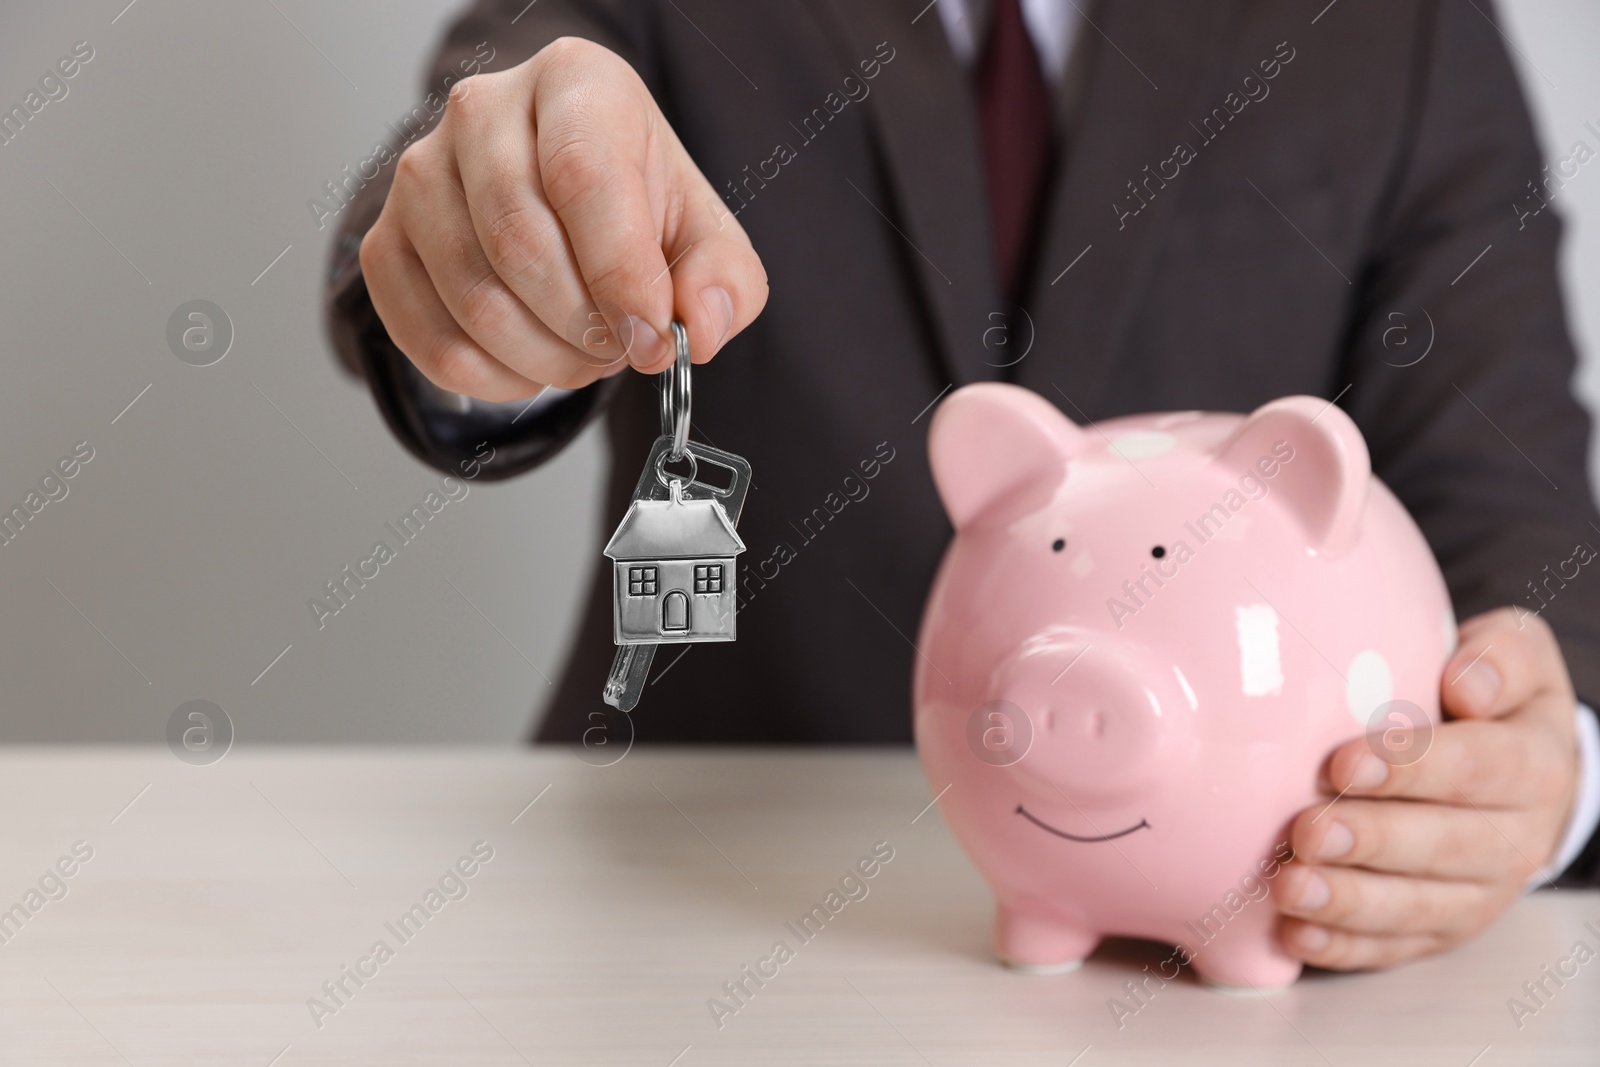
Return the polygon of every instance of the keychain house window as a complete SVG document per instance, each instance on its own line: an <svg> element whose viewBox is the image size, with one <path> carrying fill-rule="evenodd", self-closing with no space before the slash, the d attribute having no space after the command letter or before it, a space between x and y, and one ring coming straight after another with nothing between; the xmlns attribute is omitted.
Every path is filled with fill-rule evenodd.
<svg viewBox="0 0 1600 1067"><path fill-rule="evenodd" d="M722 584L723 568L721 564L704 564L695 566L694 576L695 582L695 594L718 594L722 592Z"/></svg>
<svg viewBox="0 0 1600 1067"><path fill-rule="evenodd" d="M657 592L657 580L658 568L653 566L629 567L628 580L630 596L645 596L654 597Z"/></svg>
<svg viewBox="0 0 1600 1067"><path fill-rule="evenodd" d="M734 640L737 588L727 580L745 547L728 520L721 504L713 500L683 498L680 491L670 500L635 500L604 551L613 564L614 598L614 641L619 644L636 644Z"/></svg>

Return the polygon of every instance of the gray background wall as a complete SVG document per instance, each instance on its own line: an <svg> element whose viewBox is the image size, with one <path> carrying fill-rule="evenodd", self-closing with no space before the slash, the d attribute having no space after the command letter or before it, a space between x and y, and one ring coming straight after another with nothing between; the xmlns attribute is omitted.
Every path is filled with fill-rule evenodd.
<svg viewBox="0 0 1600 1067"><path fill-rule="evenodd" d="M581 587L603 539L596 512L603 447L593 431L554 463L509 485L473 485L319 632L306 601L387 533L382 525L417 504L439 478L398 449L362 388L337 373L321 334L318 297L326 246L305 201L385 134L385 123L415 103L423 60L454 4L451 0L135 0L8 3L0 15L0 105L9 110L76 41L88 40L96 55L0 154L0 316L5 388L0 389L0 508L16 504L77 441L88 440L95 456L0 554L0 741L159 741L172 710L189 699L211 699L230 712L240 741L513 741L525 736L567 654ZM1600 152L1600 69L1600 6L1589 0L1516 0L1503 6L1550 158L1567 156L1578 139ZM1600 166L1587 166L1556 199L1570 223L1564 263L1574 327L1587 354L1600 348ZM205 369L180 363L165 342L168 315L189 299L213 300L230 315L236 336L227 357ZM1588 358L1579 385L1588 401L1600 396L1600 368Z"/></svg>

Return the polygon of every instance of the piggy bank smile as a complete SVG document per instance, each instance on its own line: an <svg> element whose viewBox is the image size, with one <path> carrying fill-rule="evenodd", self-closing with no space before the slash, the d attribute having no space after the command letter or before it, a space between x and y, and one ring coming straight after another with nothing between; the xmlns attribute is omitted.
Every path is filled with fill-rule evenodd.
<svg viewBox="0 0 1600 1067"><path fill-rule="evenodd" d="M1095 843L1109 841L1131 834L1141 829L1151 829L1147 820L1141 818L1138 823L1130 827L1112 833L1095 836L1080 836L1053 827L1027 811L1023 805L1019 803L1015 810L1017 814L1046 832L1071 841L1083 843Z"/></svg>

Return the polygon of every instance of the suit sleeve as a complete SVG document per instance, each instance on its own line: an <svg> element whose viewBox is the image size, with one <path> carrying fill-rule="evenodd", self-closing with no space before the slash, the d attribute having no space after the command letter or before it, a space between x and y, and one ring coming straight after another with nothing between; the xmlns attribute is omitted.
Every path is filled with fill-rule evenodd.
<svg viewBox="0 0 1600 1067"><path fill-rule="evenodd" d="M453 81L480 70L503 70L518 65L561 36L580 36L601 44L627 59L655 91L658 80L652 60L653 12L633 0L479 0L450 27L427 76L417 105L392 126L387 142L393 152L374 177L348 180L342 197L329 198L326 207L339 209L323 223L337 225L324 292L325 325L344 370L365 380L388 427L408 450L430 466L453 474L484 441L495 449L496 462L481 469L484 479L503 479L525 472L554 456L603 410L624 376L606 378L514 421L499 409L462 403L432 386L391 341L371 303L357 259L362 238L380 214L394 174L394 157L437 124Z"/></svg>
<svg viewBox="0 0 1600 1067"><path fill-rule="evenodd" d="M1442 0L1429 11L1431 22L1407 102L1409 130L1371 224L1374 252L1358 281L1359 311L1347 356L1349 390L1345 404L1367 437L1375 470L1412 511L1442 565L1459 619L1507 604L1540 613L1557 635L1580 698L1592 707L1600 700L1600 564L1590 546L1600 546L1600 525L1586 476L1589 418L1571 391L1576 366L1556 273L1560 227L1555 212L1530 194L1544 174L1528 111L1502 40L1480 4ZM1592 844L1568 873L1590 881L1600 879Z"/></svg>

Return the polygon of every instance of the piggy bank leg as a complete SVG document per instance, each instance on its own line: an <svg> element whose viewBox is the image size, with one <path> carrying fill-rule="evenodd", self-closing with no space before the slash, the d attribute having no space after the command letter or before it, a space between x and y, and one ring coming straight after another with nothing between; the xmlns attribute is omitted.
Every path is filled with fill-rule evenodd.
<svg viewBox="0 0 1600 1067"><path fill-rule="evenodd" d="M1203 929L1209 940L1201 942L1191 940L1187 945L1193 967L1203 982L1221 991L1251 993L1286 987L1296 980L1302 968L1301 962L1285 952L1276 936L1277 916L1274 908L1253 902L1213 935L1211 924Z"/></svg>
<svg viewBox="0 0 1600 1067"><path fill-rule="evenodd" d="M1101 939L1080 920L1058 910L1031 903L1001 903L996 910L996 951L1002 962L1013 969L1032 974L1055 974L1077 970Z"/></svg>

